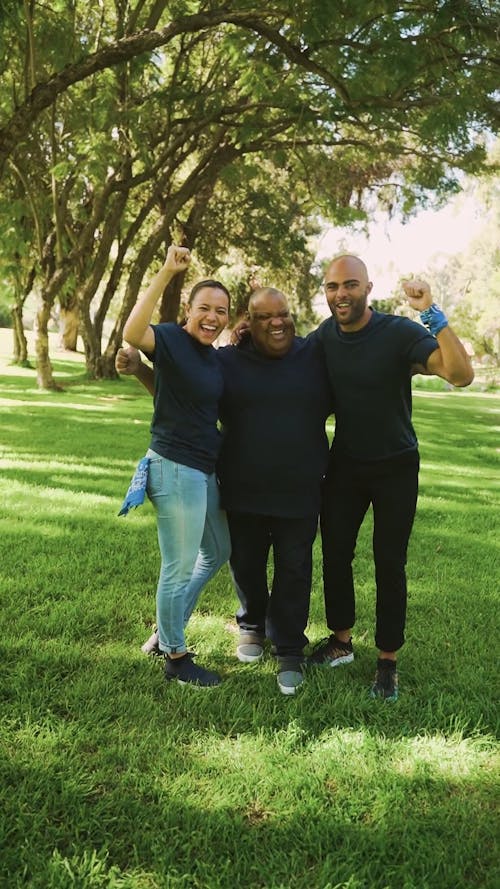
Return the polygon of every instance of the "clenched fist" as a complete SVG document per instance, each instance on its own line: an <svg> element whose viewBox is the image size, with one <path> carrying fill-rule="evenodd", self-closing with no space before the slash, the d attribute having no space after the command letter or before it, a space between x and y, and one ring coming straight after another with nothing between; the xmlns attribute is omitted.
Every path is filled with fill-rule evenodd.
<svg viewBox="0 0 500 889"><path fill-rule="evenodd" d="M428 283L421 279L414 279L401 282L410 306L420 312L426 310L432 303L432 299L430 287Z"/></svg>
<svg viewBox="0 0 500 889"><path fill-rule="evenodd" d="M139 351L133 347L128 347L126 348L120 348L117 353L115 359L115 368L117 372L123 375L136 375L142 363Z"/></svg>
<svg viewBox="0 0 500 889"><path fill-rule="evenodd" d="M174 245L170 245L168 249L166 259L163 268L174 274L176 274L187 269L191 260L191 255L189 249L185 247L181 247Z"/></svg>

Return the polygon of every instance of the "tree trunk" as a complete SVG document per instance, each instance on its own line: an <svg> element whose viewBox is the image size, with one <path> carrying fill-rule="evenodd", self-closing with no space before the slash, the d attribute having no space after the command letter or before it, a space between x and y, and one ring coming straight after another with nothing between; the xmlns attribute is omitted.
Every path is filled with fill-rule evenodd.
<svg viewBox="0 0 500 889"><path fill-rule="evenodd" d="M88 306L82 304L81 311L82 335L84 346L87 373L91 379L100 379L102 376L101 366L102 362L101 338L97 336L88 311Z"/></svg>
<svg viewBox="0 0 500 889"><path fill-rule="evenodd" d="M171 280L166 287L162 295L160 306L160 322L177 322L180 308L181 295L186 272L182 271L176 275Z"/></svg>
<svg viewBox="0 0 500 889"><path fill-rule="evenodd" d="M119 376L115 368L115 360L116 354L122 343L122 331L119 324L115 323L114 327L110 335L107 346L104 350L102 360L102 374L104 379L117 379Z"/></svg>
<svg viewBox="0 0 500 889"><path fill-rule="evenodd" d="M37 362L37 381L40 388L51 390L57 390L62 391L62 387L56 383L53 377L53 371L49 355L48 323L50 319L51 303L41 297L36 315L36 336L35 347Z"/></svg>
<svg viewBox="0 0 500 889"><path fill-rule="evenodd" d="M79 330L80 317L78 304L76 302L65 307L61 305L60 310L60 323L61 327L60 338L60 344L61 348L71 351L77 352L77 341Z"/></svg>
<svg viewBox="0 0 500 889"><path fill-rule="evenodd" d="M115 352L111 352L107 349L105 353L102 355L100 368L101 372L100 379L117 379L119 376L115 368Z"/></svg>
<svg viewBox="0 0 500 889"><path fill-rule="evenodd" d="M24 332L22 310L22 304L15 303L11 308L11 313L13 321L13 362L18 365L25 366L29 366L27 340Z"/></svg>
<svg viewBox="0 0 500 889"><path fill-rule="evenodd" d="M17 255L18 265L18 272L16 276L14 303L11 306L11 314L13 321L13 363L22 366L29 367L27 339L24 332L23 315L23 310L25 302L32 289L35 278L36 271L35 266L31 267L23 287L21 265Z"/></svg>
<svg viewBox="0 0 500 889"><path fill-rule="evenodd" d="M219 157L219 162L214 165L206 181L201 183L194 197L193 205L186 221L180 224L182 232L178 240L179 246L187 247L192 250L199 232L204 221L215 187L220 167L225 165L223 159L227 157L227 152L220 152ZM182 291L186 273L185 271L173 277L163 292L160 307L160 322L176 322L179 315ZM165 246L168 247L172 240L169 232L168 241Z"/></svg>

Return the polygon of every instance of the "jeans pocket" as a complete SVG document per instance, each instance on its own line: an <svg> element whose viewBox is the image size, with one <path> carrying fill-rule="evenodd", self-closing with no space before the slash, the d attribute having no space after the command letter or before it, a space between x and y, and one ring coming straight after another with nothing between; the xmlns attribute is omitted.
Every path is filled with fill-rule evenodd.
<svg viewBox="0 0 500 889"><path fill-rule="evenodd" d="M164 460L160 456L159 458L151 458L150 461L147 488L147 493L150 498L164 493L164 475L163 468Z"/></svg>

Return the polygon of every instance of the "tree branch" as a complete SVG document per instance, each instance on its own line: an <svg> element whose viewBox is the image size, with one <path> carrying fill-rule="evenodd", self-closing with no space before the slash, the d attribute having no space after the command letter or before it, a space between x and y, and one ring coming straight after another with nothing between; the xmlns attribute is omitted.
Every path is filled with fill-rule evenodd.
<svg viewBox="0 0 500 889"><path fill-rule="evenodd" d="M59 95L75 84L98 72L130 60L138 55L168 44L178 35L213 28L223 23L229 23L252 30L257 30L263 14L257 10L232 11L222 10L181 17L158 31L145 30L131 36L120 39L114 44L103 48L89 55L80 61L69 65L45 81L36 86L28 97L0 130L0 176L3 171L5 161L17 144L25 139L28 129L41 112L52 104ZM274 18L278 14L270 11L263 15Z"/></svg>

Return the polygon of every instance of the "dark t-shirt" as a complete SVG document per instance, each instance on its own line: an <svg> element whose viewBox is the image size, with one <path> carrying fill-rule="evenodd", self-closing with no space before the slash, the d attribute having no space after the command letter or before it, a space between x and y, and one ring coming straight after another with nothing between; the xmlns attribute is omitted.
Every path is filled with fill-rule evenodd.
<svg viewBox="0 0 500 889"><path fill-rule="evenodd" d="M320 506L321 485L328 459L328 442L325 430L325 420L332 410L332 396L322 350L317 342L296 337L289 352L282 358L270 358L257 351L249 339L239 346L222 348L216 351L224 377L224 392L220 404L220 414L223 427L223 443L217 469L220 481L223 506L231 511L286 517L298 517L316 514Z"/></svg>
<svg viewBox="0 0 500 889"><path fill-rule="evenodd" d="M155 337L155 349L151 356L154 366L154 412L151 427L152 436L150 446L155 452L168 459L210 474L214 471L222 437L217 428L218 402L222 393L223 381L220 366L216 358L216 351L212 346L201 344L182 327L173 323L163 323L158 325L152 325Z"/></svg>
<svg viewBox="0 0 500 889"><path fill-rule="evenodd" d="M418 363L425 366L430 355L438 346L437 340L421 325L408 319L373 311L368 324L359 331L352 333L343 333L333 318L328 319L310 336L322 342L335 400L336 427L332 450L337 454L364 461L386 459L417 449L417 439L412 423L411 366Z"/></svg>

